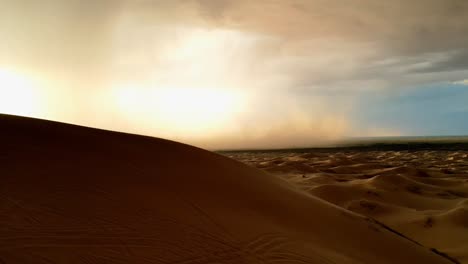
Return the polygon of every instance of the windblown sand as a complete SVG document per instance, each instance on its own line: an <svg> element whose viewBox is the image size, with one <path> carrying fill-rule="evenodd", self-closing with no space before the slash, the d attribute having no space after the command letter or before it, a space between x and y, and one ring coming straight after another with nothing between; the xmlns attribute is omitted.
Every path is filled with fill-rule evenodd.
<svg viewBox="0 0 468 264"><path fill-rule="evenodd" d="M361 162L355 165L359 157L304 157L296 156L266 159L254 156L254 163L276 171L281 165L268 165L278 159L289 169L280 174L296 185L226 157L189 146L164 140L86 128L39 120L0 115L0 263L186 263L454 263L448 257L428 247L436 247L461 259L466 240L460 233L465 232L464 189L466 182L457 171L449 175L435 171L433 176L426 176L433 171L396 166L382 168L380 162ZM371 218L379 219L420 241L421 246ZM301 177L302 170L308 169L306 178ZM314 196L319 196L340 206L334 205ZM326 165L344 159L336 166Z"/></svg>
<svg viewBox="0 0 468 264"><path fill-rule="evenodd" d="M310 194L323 199L340 207L377 220L428 248L433 248L445 253L463 263L468 263L468 151L391 151L331 150L310 151L306 153L282 152L243 152L231 153L227 155L285 179Z"/></svg>

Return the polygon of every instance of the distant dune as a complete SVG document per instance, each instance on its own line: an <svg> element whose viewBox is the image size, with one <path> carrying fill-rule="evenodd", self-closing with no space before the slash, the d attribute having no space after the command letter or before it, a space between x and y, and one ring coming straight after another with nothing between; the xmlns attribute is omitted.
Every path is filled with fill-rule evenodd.
<svg viewBox="0 0 468 264"><path fill-rule="evenodd" d="M160 139L106 131L34 119L1 115L0 120L0 263L191 263L447 263L454 262L442 254L413 242L380 223L357 213L368 208L355 200L346 204L356 192L371 190L381 185L403 189L407 186L415 186L414 190L424 193L414 204L425 210L426 200L438 195L429 179L415 173L397 178L363 178L356 188L337 184L306 192L279 178L220 155L190 146ZM435 223L448 226L464 224L466 202L453 210L434 215ZM398 205L387 205L382 202L377 204L382 214L410 210ZM354 173L359 167L344 163L330 169L330 173ZM328 199L330 203L310 195L312 191ZM365 167L369 171L380 170L389 171L384 168ZM415 226L421 214L413 212ZM444 209L449 202L436 204ZM317 173L318 181L328 181ZM417 177L430 181L426 182L415 181ZM310 166L311 172L322 168ZM299 156L289 166L301 160ZM413 195L402 190L402 194Z"/></svg>
<svg viewBox="0 0 468 264"><path fill-rule="evenodd" d="M404 150L400 147L388 144L383 150L375 146L367 148L351 148L295 150L260 152L233 152L224 154L281 177L287 180L308 193L346 209L379 221L399 233L437 252L443 252L455 262L468 263L468 150L455 150L454 145L448 146L437 145L431 151L426 144L422 149L420 145L407 145Z"/></svg>

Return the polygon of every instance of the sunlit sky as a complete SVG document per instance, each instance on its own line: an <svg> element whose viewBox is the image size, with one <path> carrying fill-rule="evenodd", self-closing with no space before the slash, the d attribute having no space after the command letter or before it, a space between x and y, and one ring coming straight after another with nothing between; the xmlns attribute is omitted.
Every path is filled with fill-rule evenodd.
<svg viewBox="0 0 468 264"><path fill-rule="evenodd" d="M468 0L398 0L386 1L364 0L55 0L0 0L0 113L28 116L171 139L211 149L301 147L325 144L347 137L436 135L468 135Z"/></svg>

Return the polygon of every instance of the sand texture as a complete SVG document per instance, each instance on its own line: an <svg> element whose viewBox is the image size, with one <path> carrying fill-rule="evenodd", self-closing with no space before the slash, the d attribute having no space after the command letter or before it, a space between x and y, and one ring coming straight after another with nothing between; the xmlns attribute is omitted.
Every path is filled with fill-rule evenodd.
<svg viewBox="0 0 468 264"><path fill-rule="evenodd" d="M465 178L455 170L450 174L423 170L401 164L383 168L380 162L365 162L366 157L353 157L339 163L340 157L282 157L291 162L288 166L307 173L307 178L297 175L288 167L284 175L294 185L282 179L221 155L171 141L86 128L39 120L0 115L0 263L169 263L174 264L223 263L454 263L447 256L429 249L430 245L461 258L466 237L457 234L466 231ZM420 245L400 235L364 214L369 215L419 241ZM361 204L377 205L375 211ZM430 244L431 236L440 238ZM277 165L263 168L276 170ZM456 240L450 235L440 233L452 232Z"/></svg>
<svg viewBox="0 0 468 264"><path fill-rule="evenodd" d="M459 151L427 150L415 151L332 150L314 150L298 152L291 151L271 152L242 152L230 153L226 155L285 179L310 194L323 199L340 207L374 219L424 246L444 253L462 263L468 263L468 151Z"/></svg>

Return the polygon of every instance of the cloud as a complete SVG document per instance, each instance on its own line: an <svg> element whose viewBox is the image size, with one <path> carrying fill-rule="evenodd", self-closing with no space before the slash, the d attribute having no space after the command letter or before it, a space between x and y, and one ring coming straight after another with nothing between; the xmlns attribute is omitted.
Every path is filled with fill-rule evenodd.
<svg viewBox="0 0 468 264"><path fill-rule="evenodd" d="M435 59L426 61L421 67L414 69L413 68L413 72L420 73L446 72L464 70L468 69L468 49L466 50L446 51L445 53L437 54L439 56L431 56Z"/></svg>
<svg viewBox="0 0 468 264"><path fill-rule="evenodd" d="M139 90L151 87L204 87L220 89L233 89L251 98L247 107L221 135L210 134L206 140L191 138L182 132L172 137L192 143L196 141L205 146L226 146L230 145L262 146L271 143L286 145L304 144L323 140L331 134L335 137L346 135L352 126L354 134L368 134L377 131L371 124L360 123L362 130L353 126L355 117L349 114L368 93L385 97L432 83L451 83L466 79L468 72L468 2L464 0L397 0L391 1L351 0L166 0L74 0L14 1L0 0L0 67L8 67L27 74L37 75L48 81L47 93L54 94L51 105L60 110L46 116L65 121L136 132L159 136L163 129L154 124L128 122L115 107L108 95L115 87L129 86ZM150 128L135 131L137 126Z"/></svg>
<svg viewBox="0 0 468 264"><path fill-rule="evenodd" d="M458 85L463 85L468 86L468 79L464 79L466 80L461 80L453 82L453 84Z"/></svg>
<svg viewBox="0 0 468 264"><path fill-rule="evenodd" d="M83 1L73 0L69 1L47 0L38 2L25 0L7 1L1 0L2 8L0 12L0 35L2 39L0 46L0 65L9 65L13 64L18 67L27 68L36 70L40 68L44 72L49 72L65 74L72 74L77 71L82 71L89 74L101 67L109 59L107 50L110 45L110 36L112 27L119 10L121 1Z"/></svg>
<svg viewBox="0 0 468 264"><path fill-rule="evenodd" d="M377 2L370 0L361 0L348 5L346 1L323 1L319 0L305 1L296 0L282 1L217 1L204 0L198 2L203 14L211 14L210 19L225 26L274 35L284 39L277 50L292 56L299 56L310 60L303 59L302 62L309 65L320 59L327 60L335 66L350 65L353 70L345 77L354 78L354 72L359 72L368 65L393 59L399 62L398 67L413 65L417 57L419 63L428 65L414 71L417 72L467 70L466 56L468 50L468 2L456 0L443 1L433 0L393 1ZM327 70L343 73L342 68ZM329 57L334 54L341 55L342 59ZM350 60L355 61L351 66ZM310 68L309 72L315 73ZM437 54L444 57L439 58ZM316 73L322 75L321 71Z"/></svg>

